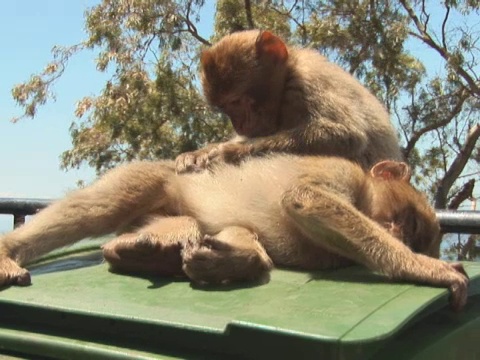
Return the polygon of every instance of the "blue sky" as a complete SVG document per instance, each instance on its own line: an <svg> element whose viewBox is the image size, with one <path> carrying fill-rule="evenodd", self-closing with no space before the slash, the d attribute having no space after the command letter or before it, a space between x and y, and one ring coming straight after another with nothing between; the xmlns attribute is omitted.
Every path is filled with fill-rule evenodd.
<svg viewBox="0 0 480 360"><path fill-rule="evenodd" d="M96 72L92 57L82 54L74 59L56 88L57 101L40 109L35 119L25 119L15 124L9 121L13 116L21 114L11 95L11 89L15 84L25 81L32 74L41 70L51 58L51 49L55 44L68 45L80 42L84 36L83 27L83 12L86 7L93 5L95 1L79 0L75 1L55 0L18 0L3 2L0 16L0 46L3 50L0 59L1 76L0 87L0 197L38 197L43 198L58 197L74 187L77 179L90 180L94 178L94 172L87 168L76 171L63 172L59 167L59 155L65 150L70 148L69 125L74 118L73 113L75 102L84 95L96 92L100 89L103 79Z"/></svg>
<svg viewBox="0 0 480 360"><path fill-rule="evenodd" d="M62 196L67 190L74 188L77 180L82 179L88 181L94 179L94 172L88 168L66 172L59 169L59 155L71 146L68 129L72 120L75 103L81 96L97 91L102 83L102 79L96 74L93 59L87 55L80 56L73 61L64 78L57 86L57 101L42 108L35 119L26 119L14 125L8 120L21 113L11 96L11 89L15 84L25 81L32 74L42 69L51 58L51 49L55 44L65 45L76 44L84 37L83 26L83 13L85 8L94 4L94 1L82 0L71 1L59 0L16 0L2 3L0 15L0 45L2 52L0 59L0 146L0 197L22 197L53 198ZM12 216L2 215L0 219L0 230L7 230L11 228Z"/></svg>
<svg viewBox="0 0 480 360"><path fill-rule="evenodd" d="M29 197L44 198L57 197L74 188L77 180L91 181L95 176L94 171L87 167L66 172L59 168L61 153L72 147L68 129L74 118L75 102L84 96L98 93L106 79L106 75L96 72L93 53L82 53L72 58L65 73L55 87L56 101L40 108L35 119L24 119L15 124L8 121L13 117L22 113L11 97L11 90L14 85L28 79L31 74L38 73L52 59L51 50L54 45L70 45L78 43L85 38L83 14L86 9L97 4L99 0L77 0L73 1L61 0L17 0L4 2L0 14L0 43L2 51L0 58L1 75L0 80L0 197ZM210 21L199 28L203 35L208 37L208 32L212 30ZM212 16L214 2L207 2L206 11Z"/></svg>
<svg viewBox="0 0 480 360"><path fill-rule="evenodd" d="M2 2L2 10L0 14L0 45L2 52L0 59L0 197L58 198L75 188L77 180L92 181L95 177L94 171L87 167L66 172L60 169L60 153L72 147L68 129L74 118L75 103L84 96L98 93L107 78L95 70L94 53L84 53L72 58L66 71L55 87L57 100L41 107L34 119L24 119L15 124L11 123L10 119L21 114L11 95L11 90L14 85L28 79L31 74L38 73L52 59L51 50L54 45L73 45L85 38L83 14L86 9L97 4L98 0L16 0ZM213 11L214 2L207 2L206 11L210 19L202 24L199 29L205 37L212 31L211 18ZM11 216L0 216L0 231L8 229L11 225Z"/></svg>

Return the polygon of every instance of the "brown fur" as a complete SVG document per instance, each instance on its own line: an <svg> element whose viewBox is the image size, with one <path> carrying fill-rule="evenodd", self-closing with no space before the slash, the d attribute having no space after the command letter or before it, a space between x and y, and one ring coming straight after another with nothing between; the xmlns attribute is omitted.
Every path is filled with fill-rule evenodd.
<svg viewBox="0 0 480 360"><path fill-rule="evenodd" d="M84 238L104 235L118 230L124 234L103 246L104 255L113 270L164 275L185 274L197 283L219 283L258 278L267 273L273 265L310 269L327 269L359 263L393 278L447 287L452 291L452 306L459 310L466 302L468 280L461 265L447 263L428 256L439 256L439 226L425 198L409 185L409 171L406 164L388 161L375 165L369 174L353 163L340 158L278 155L253 159L238 166L218 165L209 172L176 175L171 162L137 162L114 169L91 186L77 191L43 210L25 225L0 237L0 284L27 284L31 281L27 270L20 267L41 255Z"/></svg>
<svg viewBox="0 0 480 360"><path fill-rule="evenodd" d="M266 153L278 152L300 154L341 156L359 162L365 170L381 160L401 160L401 155L397 137L385 109L371 93L349 74L327 60L315 51L287 46L281 39L267 31L261 32L255 30L230 34L202 53L201 60L203 89L209 103L228 115L238 136L232 140L221 144L213 144L197 151L182 154L177 159L176 164L178 173L203 169L218 161L237 163L249 155L262 156Z"/></svg>

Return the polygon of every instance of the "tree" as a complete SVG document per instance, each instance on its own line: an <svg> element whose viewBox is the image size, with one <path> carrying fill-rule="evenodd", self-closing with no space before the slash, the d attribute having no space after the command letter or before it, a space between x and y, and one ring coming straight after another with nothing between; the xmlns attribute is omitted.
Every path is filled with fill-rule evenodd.
<svg viewBox="0 0 480 360"><path fill-rule="evenodd" d="M102 72L109 71L112 75L99 96L80 99L76 112L77 119L71 126L73 148L62 155L63 168L75 167L85 162L100 172L126 160L170 157L225 137L231 131L228 122L205 106L199 91L197 72L198 55L202 47L230 32L257 27L272 29L291 42L316 48L356 76L384 102L398 128L406 157L414 169L416 184L428 192L437 208L457 208L474 197L475 180L479 178L480 145L479 101L480 97L479 66L479 30L476 19L480 5L475 0L446 0L441 3L412 0L381 1L377 0L299 0L281 1L219 0L215 11L215 34L199 34L196 24L210 19L200 18L203 0L104 0L85 12L87 35L86 41L67 48L57 47L53 49L53 61L41 72L13 89L13 96L24 109L23 116L34 117L39 106L52 99L54 85L64 72L70 58L79 52L88 49L97 51L97 69ZM424 51L441 63L442 68L435 73L425 67Z"/></svg>

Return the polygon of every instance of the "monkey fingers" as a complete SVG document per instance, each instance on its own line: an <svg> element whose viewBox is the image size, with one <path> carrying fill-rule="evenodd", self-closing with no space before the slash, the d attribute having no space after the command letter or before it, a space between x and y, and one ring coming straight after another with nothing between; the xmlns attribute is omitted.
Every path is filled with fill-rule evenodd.
<svg viewBox="0 0 480 360"><path fill-rule="evenodd" d="M30 273L25 269L20 267L15 261L8 257L2 256L0 259L0 286L11 285L27 286L31 284L31 280Z"/></svg>
<svg viewBox="0 0 480 360"><path fill-rule="evenodd" d="M210 163L213 159L217 158L218 152L218 147L215 145L209 145L211 146L195 151L191 152L187 152L179 155L176 159L176 165L175 163L177 173L194 172L198 172L203 170L207 168Z"/></svg>
<svg viewBox="0 0 480 360"><path fill-rule="evenodd" d="M420 254L415 254L416 259L421 265L422 268L410 275L412 279L429 284L448 287L451 293L450 300L451 308L456 311L460 310L465 306L468 295L468 287L469 279L462 264L458 263L449 263Z"/></svg>
<svg viewBox="0 0 480 360"><path fill-rule="evenodd" d="M188 242L185 248L182 252L183 266L183 270L191 280L201 284L226 284L233 281L250 280L258 279L269 271L273 266L272 262L261 245L256 239L256 234L246 229L239 227L229 227L214 236L206 235L203 239L198 242Z"/></svg>
<svg viewBox="0 0 480 360"><path fill-rule="evenodd" d="M459 263L450 263L452 264L448 264L452 267L458 272L462 274L468 279L469 279L469 277L465 270L463 266L463 264Z"/></svg>
<svg viewBox="0 0 480 360"><path fill-rule="evenodd" d="M198 171L197 163L196 163L198 158L195 152L188 152L186 153L180 154L176 159L176 172L178 173L191 172Z"/></svg>
<svg viewBox="0 0 480 360"><path fill-rule="evenodd" d="M122 273L136 273L167 276L183 274L181 267L181 262L180 251L183 245L179 242L173 242L150 233L128 233L120 236L102 246L103 253L105 260L109 263L111 271Z"/></svg>

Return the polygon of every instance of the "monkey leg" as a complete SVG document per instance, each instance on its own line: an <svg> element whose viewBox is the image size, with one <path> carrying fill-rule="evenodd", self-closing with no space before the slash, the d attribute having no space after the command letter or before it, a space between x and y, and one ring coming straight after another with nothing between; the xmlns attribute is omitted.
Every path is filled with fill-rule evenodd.
<svg viewBox="0 0 480 360"><path fill-rule="evenodd" d="M408 247L388 233L384 228L361 213L348 202L319 185L312 182L305 181L284 194L282 201L283 207L304 234L313 241L331 251L355 261L395 279L411 281L449 288L451 293L451 305L454 310L459 310L466 304L467 296L468 278L461 264L452 264L412 252Z"/></svg>
<svg viewBox="0 0 480 360"><path fill-rule="evenodd" d="M189 242L182 252L183 264L183 270L191 280L199 283L208 284L225 284L233 281L250 280L258 279L265 274L273 267L273 263L257 239L257 235L248 229L240 227L232 226L225 229L213 236L207 235L197 242Z"/></svg>
<svg viewBox="0 0 480 360"><path fill-rule="evenodd" d="M179 275L183 275L181 252L187 242L198 243L203 236L196 220L190 217L184 216L175 217L157 218L135 232L124 234L107 243L102 247L105 260L109 263L111 271L125 273L133 273L168 276Z"/></svg>
<svg viewBox="0 0 480 360"><path fill-rule="evenodd" d="M75 191L63 199L54 203L38 213L26 224L0 237L0 285L11 284L26 285L30 283L28 271L19 267L36 258L57 248L68 245L87 237L96 237L114 232L150 212L157 211L165 207L168 201L169 177L174 175L174 167L162 162L137 162L112 170L89 187Z"/></svg>

